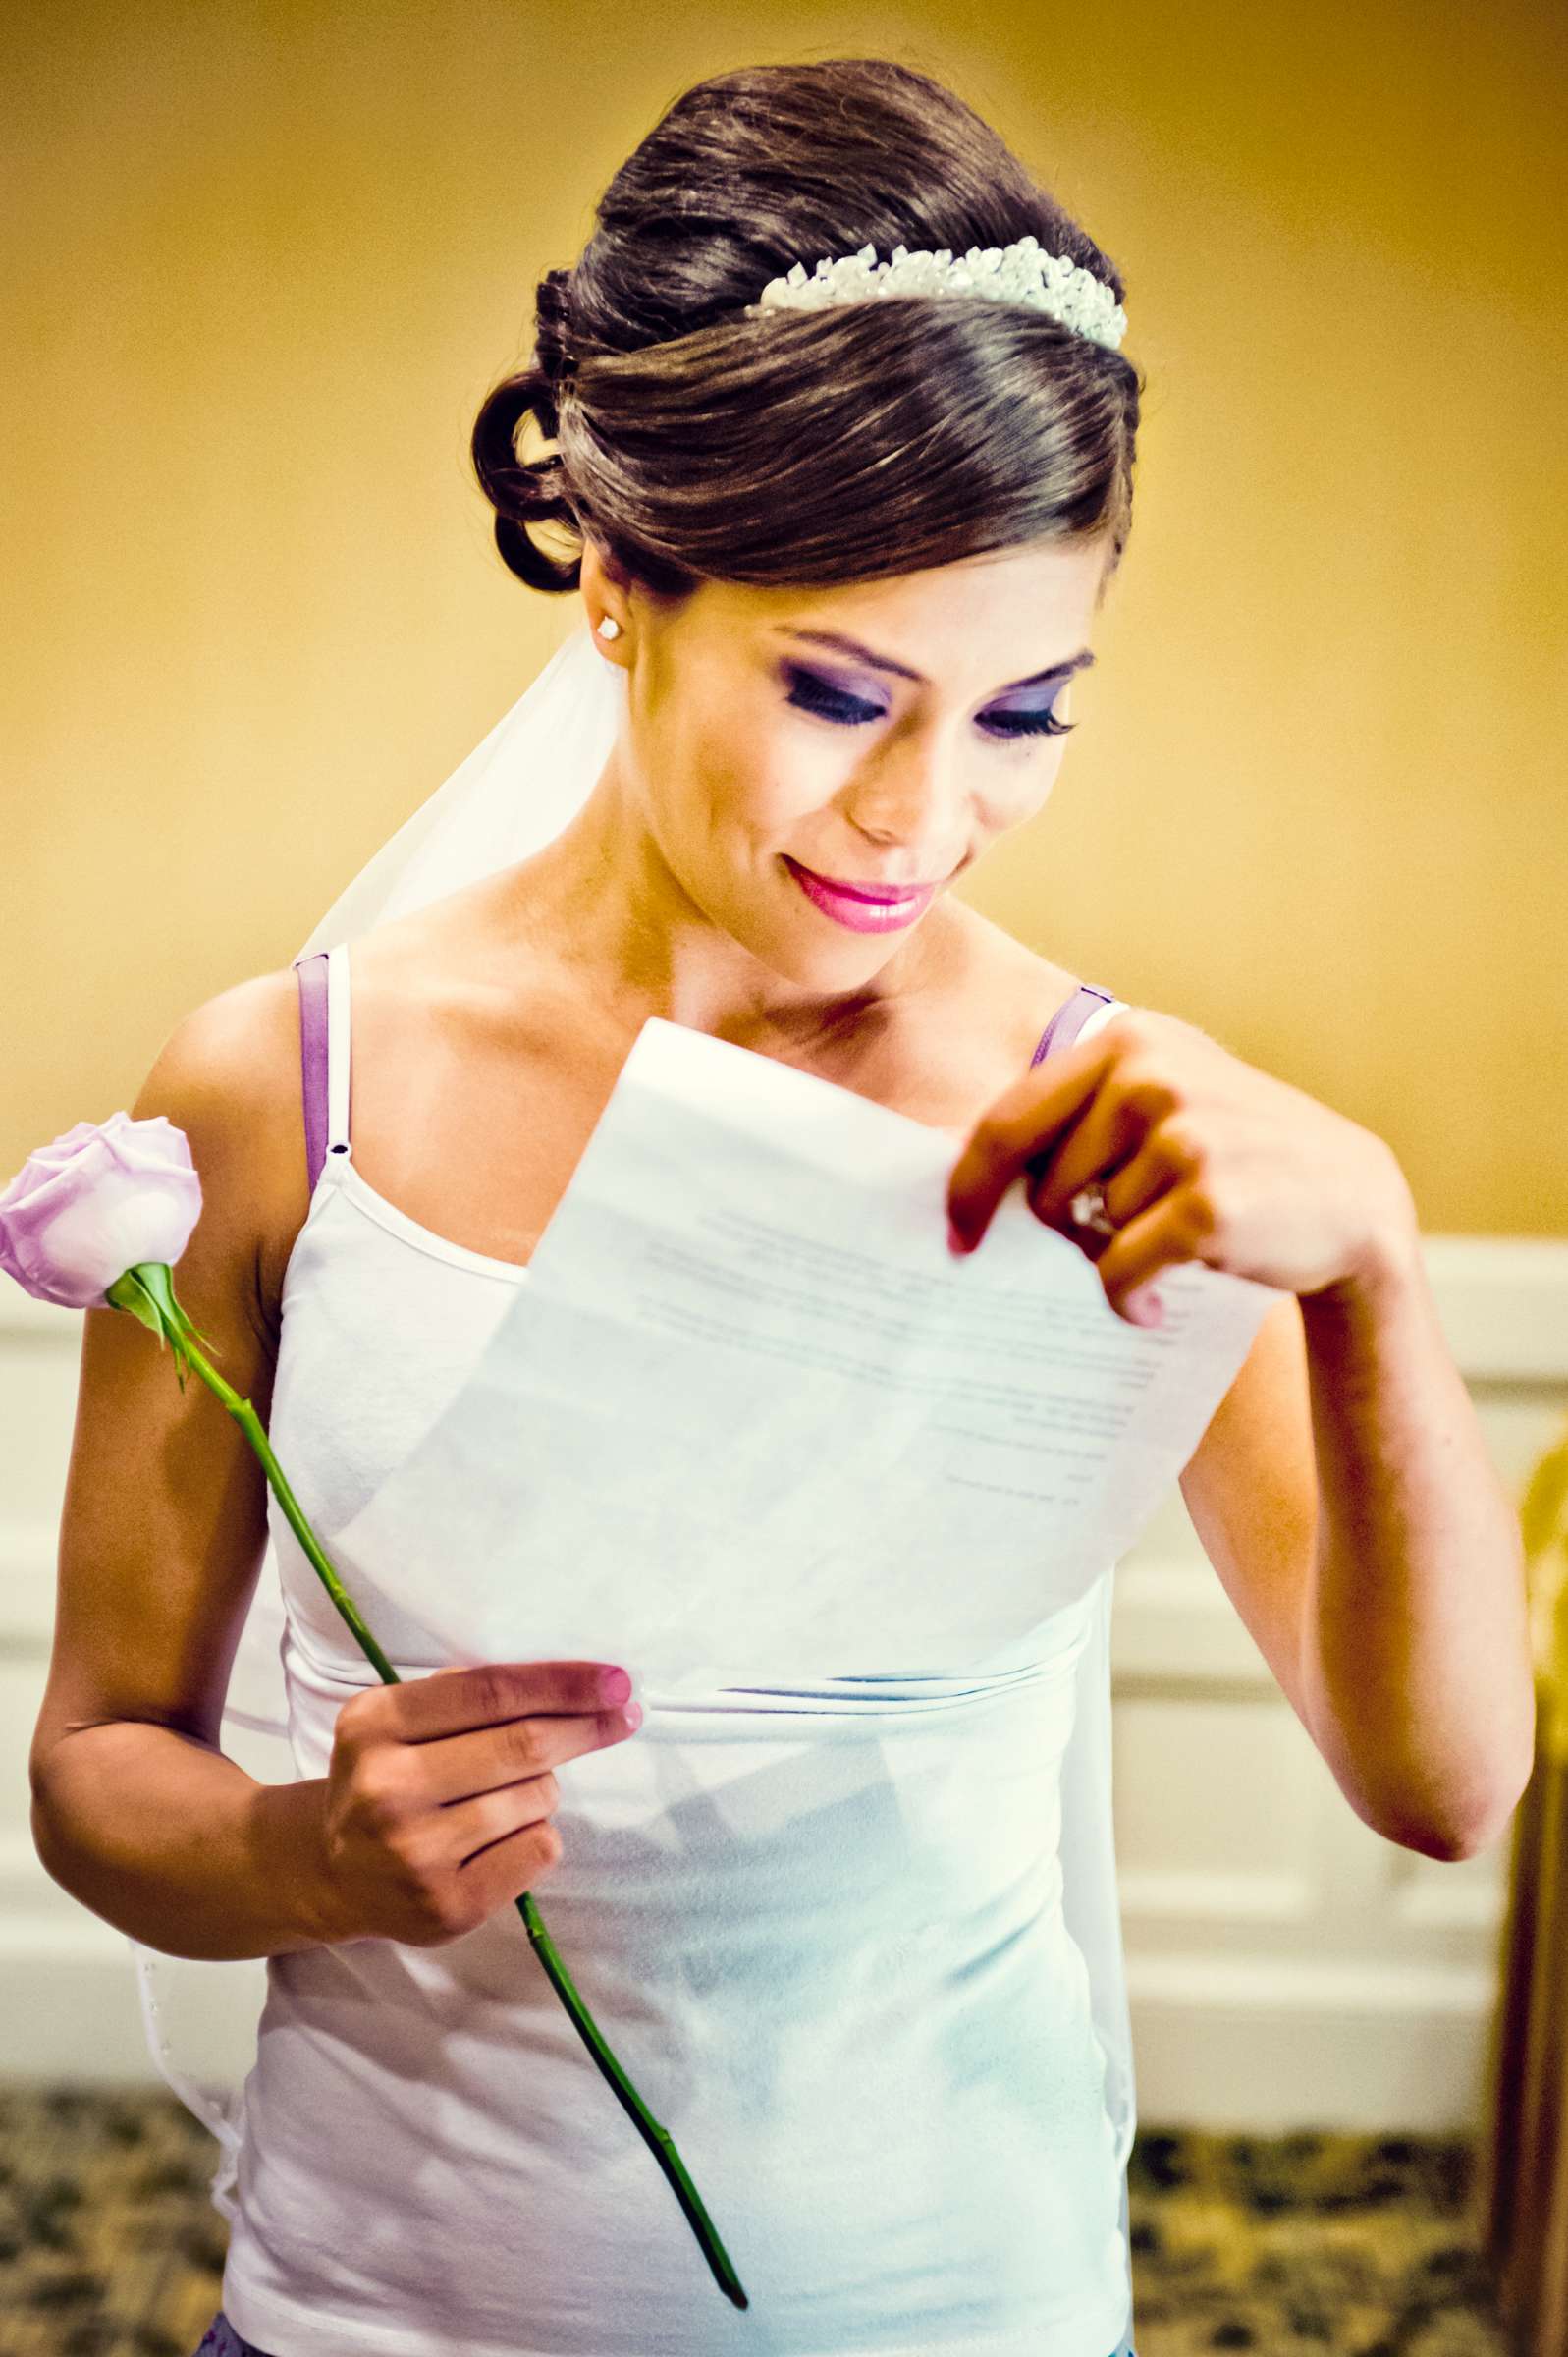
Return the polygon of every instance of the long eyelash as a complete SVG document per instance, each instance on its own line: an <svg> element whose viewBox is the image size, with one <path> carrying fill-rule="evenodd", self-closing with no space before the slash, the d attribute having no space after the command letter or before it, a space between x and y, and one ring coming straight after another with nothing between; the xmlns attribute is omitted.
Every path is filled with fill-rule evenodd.
<svg viewBox="0 0 1568 2357"><path fill-rule="evenodd" d="M1078 724L1061 722L1048 710L1036 714L1016 713L1009 716L1016 726L994 732L1003 738L1027 737L1033 735L1058 736L1071 732Z"/></svg>
<svg viewBox="0 0 1568 2357"><path fill-rule="evenodd" d="M845 726L862 725L879 716L876 710L836 689L807 671L787 667L792 685L789 703ZM1010 716L1016 726L988 732L1002 741L1035 735L1057 736L1069 733L1079 724L1062 722L1046 710L1037 714L1015 713Z"/></svg>

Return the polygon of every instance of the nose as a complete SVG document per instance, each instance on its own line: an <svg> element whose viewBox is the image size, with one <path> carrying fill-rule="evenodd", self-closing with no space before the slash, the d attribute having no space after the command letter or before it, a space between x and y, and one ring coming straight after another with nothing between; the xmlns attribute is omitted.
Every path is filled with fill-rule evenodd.
<svg viewBox="0 0 1568 2357"><path fill-rule="evenodd" d="M912 733L902 744L888 740L852 779L839 798L840 808L852 826L874 846L909 850L916 873L922 879L944 878L957 865L967 841L971 813L958 774L960 763L956 750Z"/></svg>

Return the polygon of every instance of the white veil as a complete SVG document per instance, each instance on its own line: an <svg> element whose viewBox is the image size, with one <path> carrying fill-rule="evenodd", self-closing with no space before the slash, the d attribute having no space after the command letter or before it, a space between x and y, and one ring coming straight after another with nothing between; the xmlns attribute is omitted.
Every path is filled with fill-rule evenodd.
<svg viewBox="0 0 1568 2357"><path fill-rule="evenodd" d="M521 697L443 784L378 850L322 917L297 955L311 953L407 912L526 856L562 832L589 797L617 737L626 705L626 674L598 650L585 622L568 637ZM1106 2103L1123 2168L1134 2135L1133 2056L1123 1978L1110 1793L1109 1636L1110 1577L1107 1572L1093 1628L1078 1666L1075 1719L1061 1769L1063 1914L1087 1966L1095 2026L1107 2057ZM245 2080L253 2059L267 1983L265 1959L215 1961L173 1957L132 1940L147 2037L160 2075L223 2148L210 2189L215 2208L233 2220ZM300 1774L291 1747L282 1658L283 1605L275 1553L269 1541L252 1606L241 1637L222 1720L222 1750L262 1782L291 1782Z"/></svg>
<svg viewBox="0 0 1568 2357"><path fill-rule="evenodd" d="M296 957L312 953L420 907L532 853L560 834L588 799L615 742L626 705L626 673L598 650L585 621L578 623L525 691L479 743L370 858L315 925ZM211 2189L214 2207L233 2220L243 2093L266 1993L266 1959L212 1960L175 1957L131 1939L145 2031L157 2072L218 2141L222 2151ZM301 1773L292 1751L282 1652L284 1615L276 1553L269 1536L254 1597L238 1644L221 1724L221 1748L259 1782L295 1781Z"/></svg>

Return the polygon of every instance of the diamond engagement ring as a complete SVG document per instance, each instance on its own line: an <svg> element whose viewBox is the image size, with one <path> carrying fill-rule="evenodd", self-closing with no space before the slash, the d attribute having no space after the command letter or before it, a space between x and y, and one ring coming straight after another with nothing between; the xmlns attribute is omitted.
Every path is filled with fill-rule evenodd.
<svg viewBox="0 0 1568 2357"><path fill-rule="evenodd" d="M1077 1225L1089 1228L1104 1235L1112 1235L1117 1232L1106 1212L1103 1189L1098 1182L1091 1182L1072 1198L1069 1208L1072 1220Z"/></svg>

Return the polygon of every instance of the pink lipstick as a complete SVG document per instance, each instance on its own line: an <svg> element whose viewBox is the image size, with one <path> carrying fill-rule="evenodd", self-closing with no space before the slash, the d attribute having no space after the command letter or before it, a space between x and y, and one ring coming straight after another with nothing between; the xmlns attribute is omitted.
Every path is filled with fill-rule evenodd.
<svg viewBox="0 0 1568 2357"><path fill-rule="evenodd" d="M930 904L938 887L932 884L901 893L892 888L849 888L820 876L784 854L784 864L807 897L827 914L849 929L860 932L883 932L902 928L915 920Z"/></svg>

